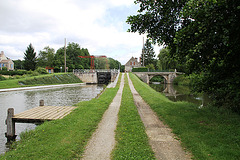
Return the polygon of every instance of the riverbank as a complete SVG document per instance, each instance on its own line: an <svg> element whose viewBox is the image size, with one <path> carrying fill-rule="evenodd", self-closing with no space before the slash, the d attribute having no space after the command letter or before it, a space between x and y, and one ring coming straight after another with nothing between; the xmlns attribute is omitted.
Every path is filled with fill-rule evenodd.
<svg viewBox="0 0 240 160"><path fill-rule="evenodd" d="M87 142L97 127L105 111L108 107L112 101L116 94L119 88L120 82L120 78L115 88L107 88L97 99L93 98L92 100L88 101L83 101L75 105L77 108L73 112L62 119L49 122L46 122L32 130L25 132L20 135L21 139L20 141L14 143L12 151L5 153L5 155L0 156L0 159L64 159L69 159L80 158L82 155Z"/></svg>
<svg viewBox="0 0 240 160"><path fill-rule="evenodd" d="M168 99L160 93L157 92L146 84L140 81L137 77L132 74L130 74L134 86L138 92L142 97L151 107L157 114L159 118L165 122L169 126L182 142L182 146L192 153L194 159L219 159L217 160L226 159L238 159L240 156L240 116L226 109L219 109L215 107L204 107L200 109L198 106L191 103L183 102L173 102Z"/></svg>
<svg viewBox="0 0 240 160"><path fill-rule="evenodd" d="M200 108L193 104L185 102L173 102L169 100L164 96L151 88L146 84L142 82L135 76L130 73L130 76L135 88L142 97L157 114L160 119L166 123L181 142L183 147L192 153L194 159L238 159L240 156L239 149L240 151L240 116L229 111L222 109L220 110L213 107L209 108ZM115 88L107 88L99 98L77 104L78 108L63 119L44 123L36 128L35 130L26 132L21 135L21 141L15 143L13 150L0 157L0 159L68 159L81 158L87 142L97 127L98 124L102 118L103 114L117 93L119 86L119 81ZM144 129L137 129L142 127L142 124L136 125L131 126L129 122L133 122L127 118L137 117L134 113L137 110L128 113L133 113L123 119L122 114L125 114L127 109L124 107L122 112L120 107L119 124L117 128L117 138L121 141L124 135L127 139L128 143L123 142L121 148L128 148L130 143L137 139L139 137L131 137L133 129L141 132L135 136L144 136ZM121 149L114 153L113 158L121 157L121 155L132 155L135 151L129 150L125 151ZM129 92L124 91L124 98L129 97L125 104L132 105L132 97L128 96ZM136 144L138 143L132 143L136 150L140 151L144 147ZM152 151L148 149L150 151L148 156L144 159L153 159ZM120 127L124 124L123 128Z"/></svg>
<svg viewBox="0 0 240 160"><path fill-rule="evenodd" d="M77 77L71 73L60 73L56 74L47 74L38 76L34 76L17 79L12 79L0 81L0 89L17 88L26 87L37 86L50 85L63 84L78 83L82 83L82 81Z"/></svg>

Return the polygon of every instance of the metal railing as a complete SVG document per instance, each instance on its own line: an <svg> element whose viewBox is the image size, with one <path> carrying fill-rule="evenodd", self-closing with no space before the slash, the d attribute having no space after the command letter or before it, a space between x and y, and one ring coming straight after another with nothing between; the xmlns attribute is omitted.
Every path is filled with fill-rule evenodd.
<svg viewBox="0 0 240 160"><path fill-rule="evenodd" d="M114 69L74 69L73 72L74 73L82 74L87 73L92 73L103 72L107 72L116 73L120 72L120 70Z"/></svg>

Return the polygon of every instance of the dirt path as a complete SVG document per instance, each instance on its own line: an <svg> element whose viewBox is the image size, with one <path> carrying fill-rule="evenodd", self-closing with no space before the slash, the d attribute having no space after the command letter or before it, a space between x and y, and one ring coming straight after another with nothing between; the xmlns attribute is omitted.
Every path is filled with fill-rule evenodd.
<svg viewBox="0 0 240 160"><path fill-rule="evenodd" d="M115 97L109 107L104 114L102 119L98 126L98 128L94 133L92 137L88 143L85 151L83 156L83 160L110 160L110 156L111 152L115 145L115 132L114 132L116 128L118 118L118 114L121 103L122 93L124 85L124 74L122 74L120 87Z"/></svg>
<svg viewBox="0 0 240 160"><path fill-rule="evenodd" d="M128 79L130 88L133 94L134 100L141 118L143 122L146 129L146 132L149 138L149 142L152 147L152 148L155 153L155 157L160 160L186 160L191 159L190 155L187 155L180 145L179 141L176 140L171 132L171 130L168 126L164 125L162 121L160 121L155 112L153 112L151 108L149 106L141 97L135 89L130 79L128 73L127 75Z"/></svg>

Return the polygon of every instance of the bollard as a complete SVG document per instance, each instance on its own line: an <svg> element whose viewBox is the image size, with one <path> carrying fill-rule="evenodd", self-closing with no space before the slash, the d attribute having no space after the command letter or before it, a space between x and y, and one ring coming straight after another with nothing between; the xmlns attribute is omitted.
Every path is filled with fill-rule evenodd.
<svg viewBox="0 0 240 160"><path fill-rule="evenodd" d="M39 106L44 106L44 100L40 100L39 102Z"/></svg>
<svg viewBox="0 0 240 160"><path fill-rule="evenodd" d="M12 119L14 115L14 108L9 108L8 110L6 122L7 128L7 132L5 133L5 137L6 137L8 142L13 141L11 140L15 140L16 137L15 132L15 123L13 119Z"/></svg>

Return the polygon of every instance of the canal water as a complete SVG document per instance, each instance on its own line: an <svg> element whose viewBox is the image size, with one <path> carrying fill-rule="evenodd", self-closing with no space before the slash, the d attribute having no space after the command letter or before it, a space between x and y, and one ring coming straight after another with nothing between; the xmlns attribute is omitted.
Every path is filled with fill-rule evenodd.
<svg viewBox="0 0 240 160"><path fill-rule="evenodd" d="M7 141L5 137L6 127L5 122L7 115L7 108L14 108L15 114L39 106L39 100L43 99L46 106L71 106L81 101L86 101L91 99L97 96L102 90L104 86L98 85L76 85L78 86L64 87L53 88L45 89L39 89L19 91L0 92L0 155L8 150L8 146L6 144ZM25 123L16 123L16 130L17 140L19 140L19 134L24 131L33 129L37 126L35 124Z"/></svg>
<svg viewBox="0 0 240 160"><path fill-rule="evenodd" d="M211 100L209 98L206 94L201 94L195 95L191 93L191 89L187 86L181 86L170 84L149 84L150 86L151 87L157 91L165 94L167 98L174 102L181 101L185 101L190 102L196 104L201 108L201 107L205 106L210 103Z"/></svg>

